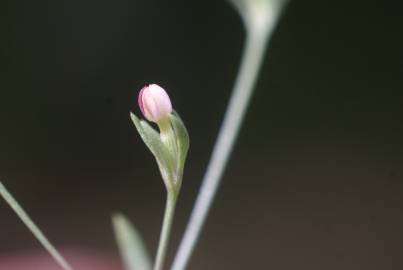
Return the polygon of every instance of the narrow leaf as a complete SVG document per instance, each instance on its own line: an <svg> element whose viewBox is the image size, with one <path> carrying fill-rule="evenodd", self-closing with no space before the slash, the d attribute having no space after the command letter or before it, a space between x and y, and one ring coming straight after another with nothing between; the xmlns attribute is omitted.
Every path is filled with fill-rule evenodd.
<svg viewBox="0 0 403 270"><path fill-rule="evenodd" d="M151 270L151 261L143 241L140 235L133 225L124 215L120 214L114 214L112 217L112 222L115 234L116 239L122 259L124 263L126 270Z"/></svg>
<svg viewBox="0 0 403 270"><path fill-rule="evenodd" d="M158 132L143 121L138 118L135 114L131 113L130 114L131 118L134 124L142 139L147 146L153 154L155 156L159 156L163 146L160 140L160 137Z"/></svg>
<svg viewBox="0 0 403 270"><path fill-rule="evenodd" d="M134 124L142 139L146 145L157 159L169 160L172 166L172 158L168 150L162 142L159 133L146 122L138 119L136 115L132 113L130 113L131 118Z"/></svg>
<svg viewBox="0 0 403 270"><path fill-rule="evenodd" d="M175 163L172 156L166 146L161 141L159 133L146 122L138 119L136 115L132 113L130 113L131 118L139 133L142 139L146 145L150 150L157 160L160 168L161 173L165 181L167 180L164 178L171 178L171 176L165 176L164 174L170 173L174 171Z"/></svg>

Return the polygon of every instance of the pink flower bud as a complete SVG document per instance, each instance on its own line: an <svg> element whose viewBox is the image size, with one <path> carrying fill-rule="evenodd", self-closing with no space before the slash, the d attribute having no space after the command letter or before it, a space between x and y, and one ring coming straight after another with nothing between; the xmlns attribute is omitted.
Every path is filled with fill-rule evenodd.
<svg viewBox="0 0 403 270"><path fill-rule="evenodd" d="M148 120L156 123L166 118L168 114L172 112L172 105L169 97L165 90L156 84L150 84L150 85L143 87L140 92L138 96L138 100L139 106L145 118Z"/></svg>

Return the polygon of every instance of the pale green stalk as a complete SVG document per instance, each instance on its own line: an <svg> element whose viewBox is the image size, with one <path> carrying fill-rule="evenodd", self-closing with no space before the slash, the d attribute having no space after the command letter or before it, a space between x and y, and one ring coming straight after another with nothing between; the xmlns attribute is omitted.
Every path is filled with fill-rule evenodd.
<svg viewBox="0 0 403 270"><path fill-rule="evenodd" d="M267 42L273 31L283 6L286 1L280 0L231 0L240 13L245 25L246 31L246 42L239 71L231 97L206 172L188 224L171 268L173 270L185 270L199 236L219 185L220 181L238 134L257 79L258 72L261 66L264 55Z"/></svg>
<svg viewBox="0 0 403 270"><path fill-rule="evenodd" d="M23 209L1 182L0 183L0 194L10 206L21 220L24 223L37 239L50 254L56 261L63 270L73 270L73 269L56 249L49 241L26 213Z"/></svg>
<svg viewBox="0 0 403 270"><path fill-rule="evenodd" d="M172 190L167 193L166 205L162 227L160 237L156 258L154 268L154 270L162 270L166 256L167 249L169 241L175 210L176 207L177 195L175 191Z"/></svg>
<svg viewBox="0 0 403 270"><path fill-rule="evenodd" d="M138 119L135 115L131 113L131 118L141 137L156 159L158 165L164 182L166 187L167 193L166 205L161 232L156 258L154 266L154 270L162 270L166 255L172 225L174 216L177 198L179 194L181 186L184 166L189 146L189 137L185 126L179 116L176 112L172 112L168 116L167 122L162 121L157 123L160 130L160 134L145 121Z"/></svg>

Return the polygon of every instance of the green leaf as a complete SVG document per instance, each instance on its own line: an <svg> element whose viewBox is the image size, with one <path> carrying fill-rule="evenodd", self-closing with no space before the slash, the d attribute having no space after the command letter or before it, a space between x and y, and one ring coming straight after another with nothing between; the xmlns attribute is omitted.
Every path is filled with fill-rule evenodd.
<svg viewBox="0 0 403 270"><path fill-rule="evenodd" d="M126 270L151 270L151 261L143 241L140 235L133 225L124 215L120 214L114 214L112 217L112 222L115 234L116 239L122 259L124 263Z"/></svg>
<svg viewBox="0 0 403 270"><path fill-rule="evenodd" d="M163 143L160 138L160 134L145 121L139 120L135 114L130 113L131 118L139 133L142 139L146 145L150 150L156 159L162 176L166 185L171 186L172 172L174 172L175 166L175 162L169 150Z"/></svg>
<svg viewBox="0 0 403 270"><path fill-rule="evenodd" d="M131 118L137 129L142 139L147 146L156 158L157 157L164 155L163 150L164 152L164 146L161 141L159 133L154 129L146 122L142 120L139 119L135 114L131 113L130 114Z"/></svg>
<svg viewBox="0 0 403 270"><path fill-rule="evenodd" d="M178 153L177 170L178 174L182 179L182 175L185 162L189 147L190 142L189 140L189 136L186 128L183 122L178 114L174 111L170 116L171 124L173 128L175 135L178 148Z"/></svg>

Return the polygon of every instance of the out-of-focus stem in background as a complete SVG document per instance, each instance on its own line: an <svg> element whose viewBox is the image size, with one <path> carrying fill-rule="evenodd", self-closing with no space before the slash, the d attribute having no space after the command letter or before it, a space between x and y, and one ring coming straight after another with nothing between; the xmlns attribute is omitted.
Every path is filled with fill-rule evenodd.
<svg viewBox="0 0 403 270"><path fill-rule="evenodd" d="M16 200L0 181L0 194L9 205L14 211L21 220L43 246L55 260L63 270L74 270L67 262L63 257L45 236L42 232L27 214Z"/></svg>
<svg viewBox="0 0 403 270"><path fill-rule="evenodd" d="M242 17L245 26L246 34L246 41L239 70L224 118L199 192L186 229L173 263L171 270L184 270L189 261L216 193L225 168L243 121L244 116L251 97L264 56L267 43L272 34L282 10L288 0L230 0Z"/></svg>

